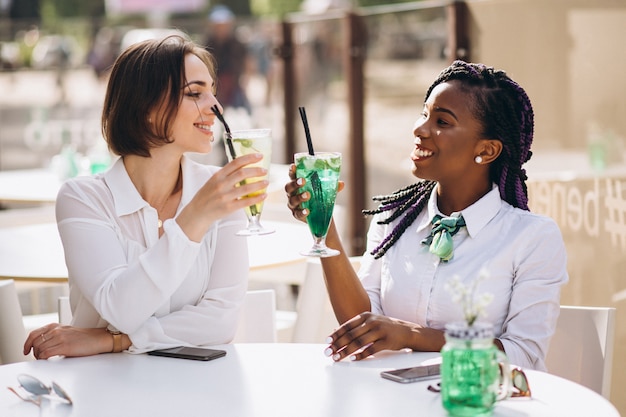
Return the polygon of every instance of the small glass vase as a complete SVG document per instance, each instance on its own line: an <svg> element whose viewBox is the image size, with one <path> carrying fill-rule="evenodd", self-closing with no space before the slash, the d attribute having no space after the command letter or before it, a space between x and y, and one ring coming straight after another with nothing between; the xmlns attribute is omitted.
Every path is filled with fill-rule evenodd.
<svg viewBox="0 0 626 417"><path fill-rule="evenodd" d="M446 343L442 349L441 382L441 393L443 406L451 417L481 417L490 416L497 401L508 397L511 385L509 368L509 364L505 354L496 347L493 342L493 325L486 323L474 323L471 327L464 323L454 323L446 326Z"/></svg>

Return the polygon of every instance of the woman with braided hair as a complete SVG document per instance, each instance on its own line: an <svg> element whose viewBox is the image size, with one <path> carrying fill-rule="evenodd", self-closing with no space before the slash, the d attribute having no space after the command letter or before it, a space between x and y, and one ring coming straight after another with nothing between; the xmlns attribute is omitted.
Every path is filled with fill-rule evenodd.
<svg viewBox="0 0 626 417"><path fill-rule="evenodd" d="M445 287L453 277L468 285L486 270L486 277L477 291L493 295L492 301L485 309L485 320L493 324L496 345L507 354L511 363L544 371L547 348L558 318L561 288L568 280L565 248L559 228L552 219L531 213L528 208L525 170L521 167L529 158L534 126L532 105L524 90L504 72L484 65L456 61L440 73L426 94L424 105L413 130L412 173L419 181L390 195L375 197L380 203L378 209L364 212L373 216L367 239L367 246L358 275L351 266L333 223L327 237L327 245L341 251L339 256L321 259L327 287L337 319L342 325L330 335L327 354L337 361L346 358L358 360L382 350L408 348L419 351L439 351L443 345L445 324L461 320L464 314ZM292 180L284 187L290 197L288 205L296 219L305 220L307 213L300 205L311 197L299 190L305 179L295 179L292 168Z"/></svg>

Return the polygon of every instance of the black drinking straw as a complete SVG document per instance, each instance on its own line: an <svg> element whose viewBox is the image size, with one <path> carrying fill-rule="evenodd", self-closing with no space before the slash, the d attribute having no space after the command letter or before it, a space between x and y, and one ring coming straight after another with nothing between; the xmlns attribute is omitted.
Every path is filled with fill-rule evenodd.
<svg viewBox="0 0 626 417"><path fill-rule="evenodd" d="M314 151L311 137L308 123L305 108L303 107L299 107L299 110L302 121L304 126L306 138L308 149L309 154L313 156L314 155Z"/></svg>
<svg viewBox="0 0 626 417"><path fill-rule="evenodd" d="M210 108L224 126L226 133L226 142L232 159L236 159L236 153L232 143L231 136L231 131L217 105L215 105Z"/></svg>
<svg viewBox="0 0 626 417"><path fill-rule="evenodd" d="M323 198L323 192L320 179L317 170L312 172L310 178L312 191L313 191L314 200L320 202L324 201ZM314 156L314 151L305 109L304 107L299 107L299 110L304 127L307 143L309 155ZM324 212L326 209L325 205L322 204L317 210Z"/></svg>

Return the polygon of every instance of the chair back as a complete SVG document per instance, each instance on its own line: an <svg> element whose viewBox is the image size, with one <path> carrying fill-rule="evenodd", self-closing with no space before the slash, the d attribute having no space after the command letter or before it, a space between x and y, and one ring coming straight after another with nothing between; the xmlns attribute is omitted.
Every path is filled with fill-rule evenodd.
<svg viewBox="0 0 626 417"><path fill-rule="evenodd" d="M551 341L546 359L546 364L548 372L576 382L593 390L608 399L610 395L611 374L614 344L615 322L615 308L600 307L561 306L555 333Z"/></svg>
<svg viewBox="0 0 626 417"><path fill-rule="evenodd" d="M59 296L58 299L58 320L59 324L64 325L70 325L72 321L73 316L70 303L69 296Z"/></svg>
<svg viewBox="0 0 626 417"><path fill-rule="evenodd" d="M326 339L339 325L330 302L324 279L323 270L319 259L314 258L307 260L306 272L304 281L300 288L296 308L297 314L294 326L293 338L293 342L300 343L325 343ZM360 265L361 257L356 256L350 258L353 268L358 271Z"/></svg>
<svg viewBox="0 0 626 417"><path fill-rule="evenodd" d="M16 288L13 280L0 280L0 363L5 364L20 362L33 359L32 353L27 356L23 355L23 348L26 337L26 333L22 317L22 313Z"/></svg>
<svg viewBox="0 0 626 417"><path fill-rule="evenodd" d="M276 342L276 327L275 320L276 300L275 291L272 289L264 289L262 290L250 290L246 293L243 305L240 312L238 327L233 342L236 343L272 343Z"/></svg>

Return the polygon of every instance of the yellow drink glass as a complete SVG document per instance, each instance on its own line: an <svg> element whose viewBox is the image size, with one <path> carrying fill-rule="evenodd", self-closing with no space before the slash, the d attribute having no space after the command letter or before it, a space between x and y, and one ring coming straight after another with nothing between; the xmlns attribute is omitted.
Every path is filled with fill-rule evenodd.
<svg viewBox="0 0 626 417"><path fill-rule="evenodd" d="M264 156L262 160L249 166L253 167L257 166L265 168L269 175L272 151L272 138L270 129L249 129L247 130L241 130L226 132L224 140L226 148L226 153L230 162L234 157L237 157L252 153L260 153ZM274 233L274 229L268 229L261 225L260 220L263 207L263 202L261 202L250 206L245 209L248 221L247 228L237 232L237 235L243 236L260 235ZM267 179L268 175L246 179L244 183L251 183ZM247 196L250 197L266 192L266 188Z"/></svg>

